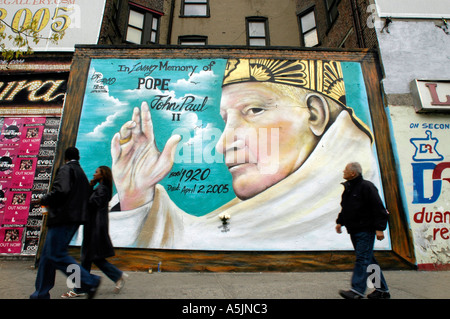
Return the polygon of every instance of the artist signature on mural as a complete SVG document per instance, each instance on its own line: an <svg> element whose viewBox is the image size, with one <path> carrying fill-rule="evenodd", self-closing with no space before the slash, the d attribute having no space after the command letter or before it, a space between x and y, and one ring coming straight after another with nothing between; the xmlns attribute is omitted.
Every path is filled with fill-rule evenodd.
<svg viewBox="0 0 450 319"><path fill-rule="evenodd" d="M108 92L107 85L112 85L116 82L116 78L115 77L105 78L102 73L97 72L93 72L95 73L91 76L91 79L93 83L93 89L90 93L106 93Z"/></svg>

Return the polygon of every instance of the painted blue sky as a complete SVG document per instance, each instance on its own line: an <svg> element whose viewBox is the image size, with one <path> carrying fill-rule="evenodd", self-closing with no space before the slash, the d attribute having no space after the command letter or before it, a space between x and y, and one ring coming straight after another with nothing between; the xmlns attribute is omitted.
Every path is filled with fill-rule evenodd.
<svg viewBox="0 0 450 319"><path fill-rule="evenodd" d="M164 95L163 102L170 97L170 102L182 103L186 97L190 96L189 100L195 99L193 103L203 103L207 96L207 102L202 112L180 111L180 121L173 121L173 111L151 109L157 148L162 150L167 140L174 132L183 133L172 172L184 170L210 169L207 184L230 184L231 178L224 164L194 163L194 157L205 156L202 148L209 145L204 134L223 130L224 124L219 112L221 86L226 60L199 60L193 59L149 60L93 60L91 63L78 133L77 144L81 154L81 164L90 178L99 165L107 165L111 167L111 141L122 125L131 119L133 107L139 107L144 100L150 105L157 95ZM225 203L235 196L229 186L230 191L222 195L215 194L213 201L203 201L212 205L199 206L198 195L178 192L168 192L178 206L193 214L201 215ZM142 85L138 90L139 78L151 81L158 79L170 79L166 88L147 89ZM179 179L173 177L164 179L161 184L167 187L168 185L177 186ZM167 62L174 70L168 70L159 62ZM192 159L186 164L186 151L190 151ZM195 182L179 184L189 188L194 187ZM223 159L215 153L214 148L208 147L211 155ZM99 87L98 79L103 79L105 87ZM136 63L140 63L142 71L137 69ZM176 67L187 70L177 72ZM128 73L121 71L129 67ZM155 68L150 75L151 65Z"/></svg>

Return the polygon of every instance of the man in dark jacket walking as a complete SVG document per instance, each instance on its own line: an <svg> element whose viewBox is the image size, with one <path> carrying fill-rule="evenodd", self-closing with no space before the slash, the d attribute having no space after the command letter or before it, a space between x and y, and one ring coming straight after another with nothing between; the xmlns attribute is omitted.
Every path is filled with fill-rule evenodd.
<svg viewBox="0 0 450 319"><path fill-rule="evenodd" d="M46 238L41 255L35 285L36 291L29 297L33 299L46 299L50 298L49 291L54 287L56 271L58 269L68 276L73 273L75 276L79 275L79 281L83 287L88 288L88 298L93 298L100 283L100 277L89 273L79 265L73 257L68 254L68 247L71 240L80 225L86 222L87 218L87 205L91 190L88 180L78 161L79 159L79 152L77 148L73 147L69 147L65 152L65 164L58 171L51 191L42 197L40 202L43 206L47 206L49 211L48 215L47 224L48 228Z"/></svg>
<svg viewBox="0 0 450 319"><path fill-rule="evenodd" d="M359 163L348 163L343 172L343 176L345 180L341 203L342 208L336 221L336 230L338 234L342 232L341 226L345 226L351 238L352 243L355 249L356 259L351 282L351 290L339 292L341 296L347 299L358 299L363 298L366 289L369 272L373 270L375 275L375 288L377 289L366 297L373 299L390 298L389 290L381 270L374 257L373 252L375 237L379 240L383 240L388 218L388 213L384 206L377 189L374 184L362 178L362 169Z"/></svg>

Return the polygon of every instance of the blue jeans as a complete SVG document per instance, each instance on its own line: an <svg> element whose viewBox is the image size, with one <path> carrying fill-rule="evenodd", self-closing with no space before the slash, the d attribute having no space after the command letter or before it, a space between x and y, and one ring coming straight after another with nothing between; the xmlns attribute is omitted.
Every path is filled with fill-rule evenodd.
<svg viewBox="0 0 450 319"><path fill-rule="evenodd" d="M374 285L377 290L385 292L389 291L388 287L382 272L378 265L377 261L375 260L373 252L375 237L375 232L359 232L350 235L353 246L355 250L356 258L351 283L352 288L351 290L363 297L367 287L367 280L372 269L368 268L371 264L376 270L374 274L376 276L375 285ZM377 288L377 284L380 283Z"/></svg>
<svg viewBox="0 0 450 319"><path fill-rule="evenodd" d="M110 279L115 283L122 277L123 272L117 268L117 267L110 263L105 259L98 259L94 260L84 260L81 264L84 269L89 272L91 271L92 263L93 263ZM83 287L74 288L73 291L77 293L83 293L87 292L87 291L86 287L82 286Z"/></svg>
<svg viewBox="0 0 450 319"><path fill-rule="evenodd" d="M91 270L92 263L93 263L110 279L115 283L122 277L123 272L117 268L117 267L110 263L105 259L98 259L96 260L86 260L82 261L82 266L86 271L90 272ZM79 293L86 293L87 291L87 287L83 286L81 287L77 287L73 289L74 292Z"/></svg>
<svg viewBox="0 0 450 319"><path fill-rule="evenodd" d="M46 239L42 250L35 285L35 292L29 297L32 299L49 299L50 295L49 291L54 287L55 282L56 270L60 270L68 277L72 272L67 273L69 265L79 265L74 258L68 254L68 247L71 240L79 226L77 225L59 225L48 227ZM97 287L100 282L100 276L92 275L82 267L80 267L80 280L82 285L86 285L88 287Z"/></svg>
<svg viewBox="0 0 450 319"><path fill-rule="evenodd" d="M92 263L96 265L105 275L115 283L116 282L122 277L123 272L116 267L105 259L101 259L97 259L92 261L90 260L86 260L82 262L82 267L89 271L91 270Z"/></svg>

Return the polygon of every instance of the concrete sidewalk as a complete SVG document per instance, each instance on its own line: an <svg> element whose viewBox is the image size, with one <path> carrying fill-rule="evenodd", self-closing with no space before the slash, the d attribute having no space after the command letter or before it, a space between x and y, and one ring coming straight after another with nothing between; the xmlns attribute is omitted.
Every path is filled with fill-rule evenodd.
<svg viewBox="0 0 450 319"><path fill-rule="evenodd" d="M348 289L352 272L309 272L287 273L216 273L132 272L126 272L128 276L123 290L118 294L113 294L114 284L105 275L96 270L92 272L102 276L102 283L95 299L254 299L342 299L337 292L341 289ZM425 272L421 271L383 271L390 289L392 299L450 299L450 271ZM0 260L0 299L28 299L33 290L37 271L34 267L34 262L29 260ZM66 283L66 277L58 271L55 286L51 291L51 299L60 299L60 295L68 290Z"/></svg>

